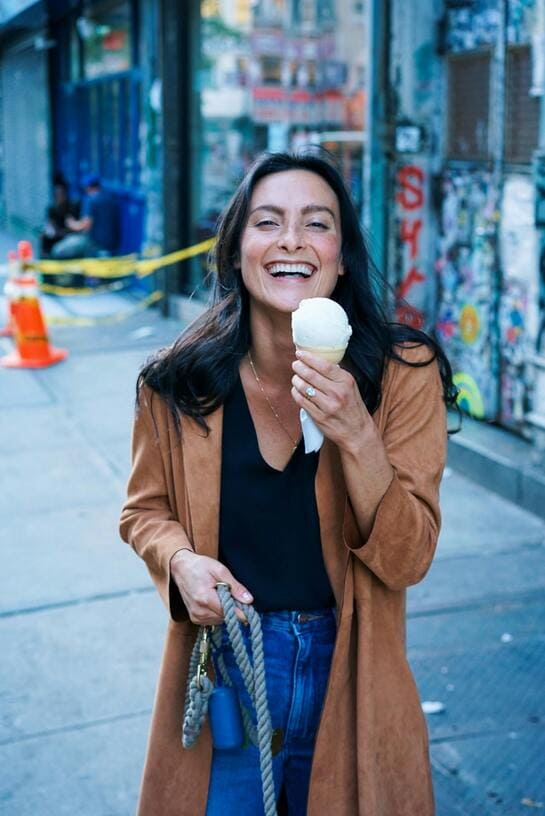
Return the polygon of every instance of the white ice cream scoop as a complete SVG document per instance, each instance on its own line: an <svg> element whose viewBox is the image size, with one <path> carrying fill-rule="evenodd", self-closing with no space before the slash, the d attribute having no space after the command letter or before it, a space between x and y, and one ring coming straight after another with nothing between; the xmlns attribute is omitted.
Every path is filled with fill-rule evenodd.
<svg viewBox="0 0 545 816"><path fill-rule="evenodd" d="M332 362L340 362L346 350L352 331L345 311L338 303L328 298L316 297L302 300L298 308L292 314L292 334L295 345L298 349L312 352Z"/></svg>
<svg viewBox="0 0 545 816"><path fill-rule="evenodd" d="M292 314L292 336L297 349L309 351L328 361L336 363L341 361L345 353L352 331L345 310L336 302L327 298L316 297L302 300L297 308ZM302 407L300 415L306 453L318 451L323 443L323 434L306 411ZM311 394L306 393L311 398Z"/></svg>

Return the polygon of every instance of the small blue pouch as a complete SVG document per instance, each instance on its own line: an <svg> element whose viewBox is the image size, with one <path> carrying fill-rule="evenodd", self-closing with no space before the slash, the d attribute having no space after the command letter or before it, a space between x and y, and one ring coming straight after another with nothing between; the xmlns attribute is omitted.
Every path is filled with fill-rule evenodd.
<svg viewBox="0 0 545 816"><path fill-rule="evenodd" d="M214 750L230 750L241 748L244 742L244 729L238 696L234 688L226 686L216 686L210 697L208 705L208 714Z"/></svg>

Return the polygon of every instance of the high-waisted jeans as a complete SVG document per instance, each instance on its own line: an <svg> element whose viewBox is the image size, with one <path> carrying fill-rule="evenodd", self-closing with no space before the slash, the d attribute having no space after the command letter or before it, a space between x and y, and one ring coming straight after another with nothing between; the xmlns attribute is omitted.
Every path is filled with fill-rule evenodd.
<svg viewBox="0 0 545 816"><path fill-rule="evenodd" d="M274 612L261 614L268 702L273 728L283 730L282 749L272 758L277 800L283 787L287 799L289 816L305 816L314 744L328 680L336 632L335 610L327 609L314 612ZM213 755L206 816L264 816L258 749L251 744L242 748L228 751L214 750ZM252 707L225 631L223 632L222 649L226 667L242 703L254 715ZM249 627L242 627L246 642L249 646Z"/></svg>

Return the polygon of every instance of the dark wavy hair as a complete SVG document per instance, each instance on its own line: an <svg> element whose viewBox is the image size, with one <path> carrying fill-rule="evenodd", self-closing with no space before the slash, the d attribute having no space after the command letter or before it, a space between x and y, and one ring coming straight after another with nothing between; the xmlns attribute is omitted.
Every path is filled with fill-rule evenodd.
<svg viewBox="0 0 545 816"><path fill-rule="evenodd" d="M297 153L264 153L253 162L219 219L216 243L209 259L214 281L211 306L188 327L170 347L161 350L146 363L138 378L137 391L145 384L165 400L179 429L179 412L192 417L203 429L207 429L205 417L223 404L236 381L240 363L251 344L248 294L243 284L238 260L242 233L246 225L252 193L259 180L271 174L295 170L311 171L321 177L335 193L339 203L342 241L341 254L345 274L339 278L331 297L344 307L353 331L343 363L355 378L366 406L372 414L381 402L381 386L385 362L389 358L411 366L422 366L438 360L446 405L454 407L457 391L453 384L450 364L436 340L420 330L388 320L378 294L386 290L369 256L356 211L338 168L330 154L320 149L312 149ZM429 360L410 364L400 356L400 344L426 345L430 351Z"/></svg>

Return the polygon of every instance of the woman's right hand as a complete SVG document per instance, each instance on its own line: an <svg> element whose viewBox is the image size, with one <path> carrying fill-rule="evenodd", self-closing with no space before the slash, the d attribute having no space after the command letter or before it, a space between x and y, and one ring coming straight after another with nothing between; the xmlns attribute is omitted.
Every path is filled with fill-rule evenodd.
<svg viewBox="0 0 545 816"><path fill-rule="evenodd" d="M223 612L216 588L216 584L221 582L229 584L233 598L243 603L252 603L253 597L245 587L237 581L228 569L218 561L207 556L199 555L188 549L182 549L175 553L170 562L170 568L171 576L178 588L189 614L190 620L197 625L218 625L224 622ZM239 620L246 623L246 619L241 610L236 609L236 613Z"/></svg>

